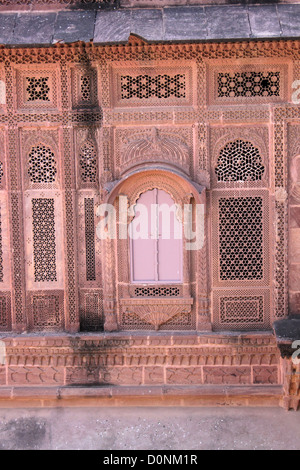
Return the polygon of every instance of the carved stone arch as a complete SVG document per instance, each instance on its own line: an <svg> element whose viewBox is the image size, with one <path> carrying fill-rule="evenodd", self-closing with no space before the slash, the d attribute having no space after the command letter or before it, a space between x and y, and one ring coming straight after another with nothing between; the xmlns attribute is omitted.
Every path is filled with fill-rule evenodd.
<svg viewBox="0 0 300 470"><path fill-rule="evenodd" d="M263 159L267 157L269 153L268 136L268 129L265 127L251 127L238 126L234 127L228 128L223 128L213 129L211 133L211 153L214 164L218 159L219 154L222 148L228 143L237 139L246 141L250 141L254 146L258 148Z"/></svg>
<svg viewBox="0 0 300 470"><path fill-rule="evenodd" d="M149 168L133 172L121 180L117 181L115 185L107 195L107 202L112 203L118 194L126 194L128 198L130 205L135 204L140 195L144 192L151 189L156 188L164 190L169 193L176 203L182 205L186 194L193 194L198 203L204 203L203 194L205 188L190 180L183 174L174 170L167 166L162 167Z"/></svg>
<svg viewBox="0 0 300 470"><path fill-rule="evenodd" d="M246 181L245 183L250 186L268 186L269 168L269 157L268 134L268 129L265 127L251 127L237 126L239 127L213 129L211 133L210 145L211 149L212 177L213 186L220 185L217 178L215 170L216 170L222 151L230 144L238 141L248 143L253 146L253 150L259 155L260 163L264 168L261 180L250 182ZM229 186L227 182L225 186Z"/></svg>
<svg viewBox="0 0 300 470"><path fill-rule="evenodd" d="M57 189L60 185L60 168L59 137L58 130L33 130L22 132L21 136L22 160L24 180L24 185L26 189L40 189L44 188L51 189ZM51 155L45 156L45 162L41 162L41 166L45 165L44 171L47 172L47 164L46 160L51 156L54 161L55 170L53 170L55 174L55 178L46 178L46 181L39 182L34 178L31 177L31 172L34 168L30 171L30 156L35 149L38 148L45 149L45 152ZM44 168L40 168L42 174Z"/></svg>
<svg viewBox="0 0 300 470"><path fill-rule="evenodd" d="M136 283L132 284L130 278L129 240L118 239L105 244L107 259L113 259L113 252L117 253L115 260L115 266L112 270L111 263L104 268L107 272L107 276L111 279L115 277L115 282L107 283L108 291L104 290L104 298L109 302L117 292L115 308L118 313L118 318L112 319L112 310L108 306L107 315L110 319L109 322L105 322L106 329L111 329L110 325L118 325L118 329L185 329L192 330L198 328L205 330L210 330L209 311L203 311L203 302L207 304L207 271L203 277L192 276L191 268L202 263L206 268L206 243L200 248L194 251L188 251L184 239L183 260L183 280L176 286L177 298L164 297L164 292L170 292L170 285L157 286L139 287ZM150 168L135 172L112 185L111 190L107 195L106 202L114 205L118 210L118 201L120 196L127 196L128 206L134 205L142 193L156 188L165 191L171 196L175 203L181 206L188 204L193 200L195 204L206 205L206 192L204 187L198 185L179 173L167 167L162 168ZM148 290L158 292L155 298L134 294L137 288L144 292ZM199 308L199 298L202 303ZM118 286L115 291L113 285ZM129 323L125 322L130 317Z"/></svg>
<svg viewBox="0 0 300 470"><path fill-rule="evenodd" d="M37 130L33 131L25 132L22 136L22 149L24 154L28 154L32 147L40 143L49 147L50 147L57 157L57 159L59 154L58 131L45 131Z"/></svg>

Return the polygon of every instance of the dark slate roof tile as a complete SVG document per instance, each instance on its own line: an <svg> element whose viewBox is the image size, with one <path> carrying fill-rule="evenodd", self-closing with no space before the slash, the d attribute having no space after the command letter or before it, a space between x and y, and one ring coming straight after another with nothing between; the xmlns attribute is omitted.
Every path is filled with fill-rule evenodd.
<svg viewBox="0 0 300 470"><path fill-rule="evenodd" d="M228 39L249 38L251 34L249 22L248 11L246 6L219 6L205 7L208 25L207 27L208 31L208 39Z"/></svg>
<svg viewBox="0 0 300 470"><path fill-rule="evenodd" d="M43 45L48 45L52 43L53 36L54 30L54 25L56 17L56 13L19 13L17 16L11 44L16 45L26 45L30 44Z"/></svg>
<svg viewBox="0 0 300 470"><path fill-rule="evenodd" d="M93 39L94 33L94 28L96 16L96 12L92 11L62 11L57 14L57 19L55 25L53 42L62 41L68 43L79 41L88 42Z"/></svg>
<svg viewBox="0 0 300 470"><path fill-rule="evenodd" d="M127 10L120 10L118 11L102 11L97 13L94 35L94 44L101 43L127 42L129 36L131 31L131 11Z"/></svg>
<svg viewBox="0 0 300 470"><path fill-rule="evenodd" d="M131 17L131 30L130 32L140 36L146 40L153 41L163 37L163 25L162 10L158 9L147 9L143 10L133 10Z"/></svg>
<svg viewBox="0 0 300 470"><path fill-rule="evenodd" d="M17 14L15 13L9 13L5 14L5 13L0 15L0 44L11 44L12 42L14 29L17 16Z"/></svg>
<svg viewBox="0 0 300 470"><path fill-rule="evenodd" d="M174 7L172 8L165 8L164 13L165 34L164 39L167 40L189 40L206 39L207 35L207 22L204 7Z"/></svg>
<svg viewBox="0 0 300 470"><path fill-rule="evenodd" d="M252 37L262 38L271 37L280 37L281 32L279 20L277 12L276 5L261 5L257 6L249 6L249 17Z"/></svg>
<svg viewBox="0 0 300 470"><path fill-rule="evenodd" d="M300 4L290 4L288 5L282 4L277 6L278 13L282 32L283 37L291 37L300 36Z"/></svg>
<svg viewBox="0 0 300 470"><path fill-rule="evenodd" d="M0 13L0 43L7 45L47 45L60 41L70 43L78 41L88 42L93 39L95 44L126 43L131 32L149 41L176 41L231 40L236 39L261 38L300 37L300 4L269 4L267 5L234 5L202 6L185 6L167 7L159 9L123 9L118 10L39 12Z"/></svg>

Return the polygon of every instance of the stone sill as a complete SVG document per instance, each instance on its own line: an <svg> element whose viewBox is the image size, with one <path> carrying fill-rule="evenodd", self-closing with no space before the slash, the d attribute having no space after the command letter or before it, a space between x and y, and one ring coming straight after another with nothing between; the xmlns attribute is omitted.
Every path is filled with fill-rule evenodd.
<svg viewBox="0 0 300 470"><path fill-rule="evenodd" d="M282 406L283 391L281 385L229 386L207 385L147 386L78 386L43 387L39 386L0 387L0 407L20 406L35 407L82 406L201 406Z"/></svg>
<svg viewBox="0 0 300 470"><path fill-rule="evenodd" d="M157 331L151 330L134 330L107 332L103 331L95 332L88 332L82 331L75 333L69 333L64 331L60 332L54 331L43 331L18 333L16 332L0 332L0 339L9 338L14 338L18 340L39 338L52 339L56 338L60 339L64 338L69 339L73 338L86 339L111 339L115 338L120 339L124 337L125 339L141 337L146 338L151 337L155 338L164 337L179 337L212 338L216 339L220 338L230 338L267 337L274 336L274 331L270 328L269 330L255 330L243 331L239 330L231 331L204 331L184 330L180 331L170 330Z"/></svg>

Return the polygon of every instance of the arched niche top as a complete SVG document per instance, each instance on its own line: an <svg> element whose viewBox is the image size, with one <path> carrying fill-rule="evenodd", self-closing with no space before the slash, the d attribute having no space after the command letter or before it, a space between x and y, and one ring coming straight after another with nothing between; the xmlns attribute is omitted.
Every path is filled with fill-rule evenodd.
<svg viewBox="0 0 300 470"><path fill-rule="evenodd" d="M254 147L258 149L260 156L263 161L268 161L269 153L269 134L268 129L264 126L261 127L253 126L246 127L242 126L234 126L230 128L217 129L212 132L211 139L211 151L213 163L215 164L219 158L220 153L224 147L238 140L251 143Z"/></svg>
<svg viewBox="0 0 300 470"><path fill-rule="evenodd" d="M151 189L156 188L166 191L173 198L174 202L181 205L189 202L191 198L194 198L195 202L201 204L205 204L206 194L205 187L193 182L183 175L175 170L168 168L149 168L138 170L115 182L109 183L106 187L107 193L106 202L112 204L119 195L127 195L129 205L134 205L141 194Z"/></svg>

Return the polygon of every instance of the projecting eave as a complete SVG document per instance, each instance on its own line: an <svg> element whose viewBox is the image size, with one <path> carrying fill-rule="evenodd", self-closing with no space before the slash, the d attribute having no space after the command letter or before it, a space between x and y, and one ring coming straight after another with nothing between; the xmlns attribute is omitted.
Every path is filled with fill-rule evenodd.
<svg viewBox="0 0 300 470"><path fill-rule="evenodd" d="M0 14L0 44L8 46L48 46L58 43L73 43L79 41L88 42L92 41L97 45L118 44L127 43L130 34L138 36L149 42L192 42L215 41L232 41L258 39L294 39L300 37L300 4L270 4L266 5L232 5L175 7L155 8L83 11L5 12Z"/></svg>

